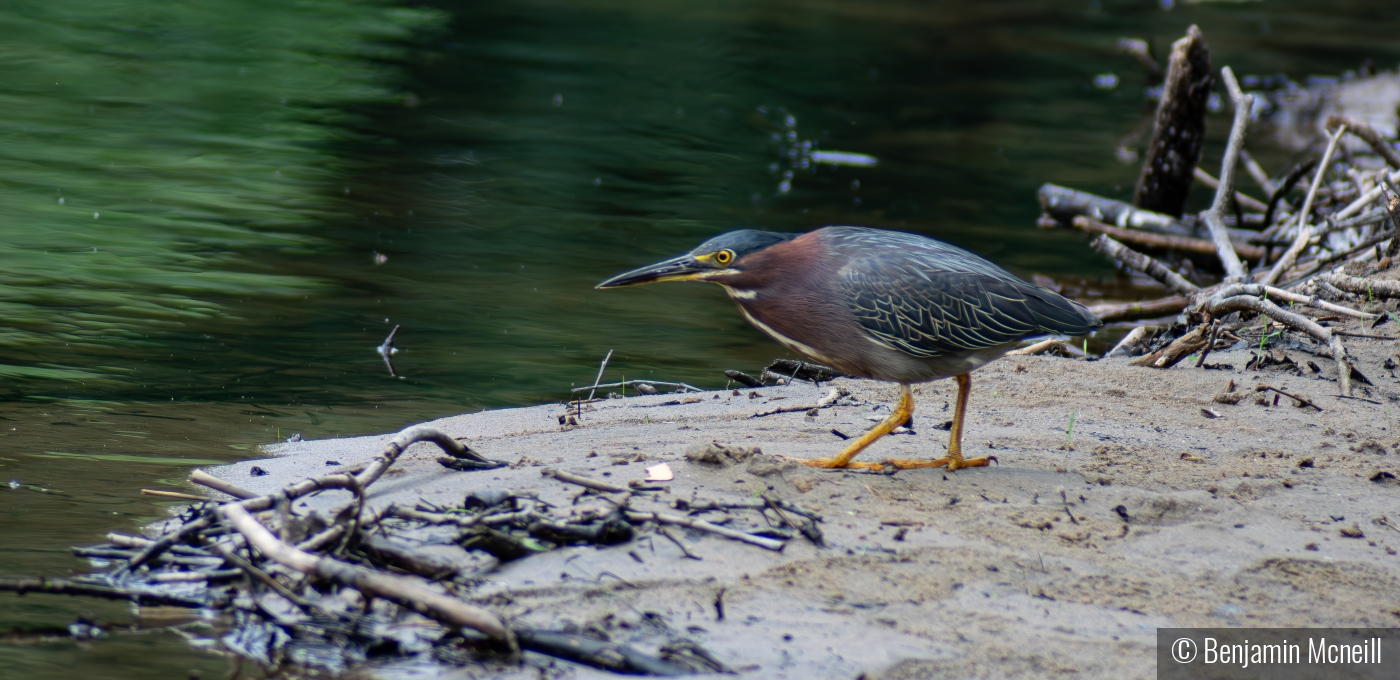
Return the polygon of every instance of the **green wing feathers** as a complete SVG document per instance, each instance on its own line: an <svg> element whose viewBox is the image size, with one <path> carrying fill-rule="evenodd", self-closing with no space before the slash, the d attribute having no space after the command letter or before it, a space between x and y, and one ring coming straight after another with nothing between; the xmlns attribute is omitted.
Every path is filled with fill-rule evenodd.
<svg viewBox="0 0 1400 680"><path fill-rule="evenodd" d="M872 237L898 242L872 253L865 238L860 239L868 256L851 262L839 273L837 290L862 327L878 341L913 356L932 357L972 351L1008 344L1028 336L1052 334L1078 335L1086 333L1102 324L1088 309L1046 289L1027 283L988 261L962 249L919 236L877 231ZM889 233L894 238L880 238Z"/></svg>

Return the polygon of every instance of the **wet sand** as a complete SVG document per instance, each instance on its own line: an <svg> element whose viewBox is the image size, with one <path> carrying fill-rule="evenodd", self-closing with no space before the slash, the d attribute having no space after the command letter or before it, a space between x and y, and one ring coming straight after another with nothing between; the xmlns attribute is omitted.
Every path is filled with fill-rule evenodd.
<svg viewBox="0 0 1400 680"><path fill-rule="evenodd" d="M666 461L677 475L656 502L690 498L739 499L767 491L822 513L827 548L797 538L778 553L708 535L686 534L687 546L703 560L686 559L670 541L647 538L608 548L565 548L507 563L490 572L474 601L533 626L594 631L650 651L675 636L690 637L747 678L1155 677L1155 628L1166 626L1400 626L1400 413L1396 378L1385 366L1394 342L1351 338L1348 348L1373 387L1357 386L1358 399L1337 399L1334 364L1297 347L1284 350L1301 368L1246 371L1247 349L1212 353L1208 362L1233 365L1233 370L1206 370L1184 363L1168 370L1131 367L1124 358L1089 362L1055 357L1008 357L975 374L965 440L966 455L995 454L1000 465L956 471L910 470L891 475L817 470L764 456L723 467L688 461L686 448L715 441L791 458L832 456L843 444L830 430L857 434L894 404L896 386L866 381L838 380L853 396L811 417L802 411L753 419L760 410L814 403L830 389L806 384L750 390L610 399L584 410L581 427L560 428L558 404L457 416L432 423L513 467L485 472L452 472L436 464L437 448L416 444L391 474L372 487L371 502L461 504L464 492L485 486L535 492L545 501L567 504L576 490L540 475L546 466L619 482L643 477L643 468ZM213 472L259 492L376 456L387 436L272 445L271 458L218 468ZM955 384L944 381L916 386L915 435L890 435L863 454L861 460L942 456ZM1296 393L1321 406L1322 412L1252 390L1263 383ZM550 677L603 677L605 673L557 661ZM500 668L441 668L440 677L497 677ZM1232 381L1243 398L1233 405L1214 400ZM346 501L336 491L310 501L328 507ZM376 675L392 678L411 669L384 667ZM508 673L538 678L538 669ZM250 477L253 464L271 474Z"/></svg>

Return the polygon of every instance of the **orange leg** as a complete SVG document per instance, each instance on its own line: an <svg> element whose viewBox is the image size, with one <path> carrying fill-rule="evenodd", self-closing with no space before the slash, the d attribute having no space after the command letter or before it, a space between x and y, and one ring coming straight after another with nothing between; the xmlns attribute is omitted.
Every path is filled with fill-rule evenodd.
<svg viewBox="0 0 1400 680"><path fill-rule="evenodd" d="M852 459L870 445L896 428L905 424L913 412L913 400L909 384L900 383L901 392L899 400L889 416L873 428L849 444L835 457L798 461L810 466L825 468L857 468L879 470L885 467L885 463L851 463Z"/></svg>
<svg viewBox="0 0 1400 680"><path fill-rule="evenodd" d="M961 454L961 443L966 409L971 387L971 380L967 373L955 377L959 390L953 422L950 433L947 455L935 460L888 460L883 463L899 469L910 469L946 466L950 472L962 468L987 466L995 457L964 459Z"/></svg>

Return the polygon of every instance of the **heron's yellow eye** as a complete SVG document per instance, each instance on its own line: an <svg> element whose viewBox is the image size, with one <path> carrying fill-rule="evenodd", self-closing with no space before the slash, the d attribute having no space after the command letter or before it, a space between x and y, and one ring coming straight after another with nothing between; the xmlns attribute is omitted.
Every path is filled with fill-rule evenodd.
<svg viewBox="0 0 1400 680"><path fill-rule="evenodd" d="M733 251L725 249L718 252L714 255L714 261L721 265L727 265L734 259L734 255Z"/></svg>

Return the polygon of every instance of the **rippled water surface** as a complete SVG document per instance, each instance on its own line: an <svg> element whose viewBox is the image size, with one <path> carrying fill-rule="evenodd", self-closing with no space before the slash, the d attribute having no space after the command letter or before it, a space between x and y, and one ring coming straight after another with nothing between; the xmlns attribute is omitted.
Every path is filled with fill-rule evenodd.
<svg viewBox="0 0 1400 680"><path fill-rule="evenodd" d="M1158 54L1192 22L1204 28L1215 60L1242 73L1337 74L1370 58L1383 68L1400 62L1386 3L1274 1L1184 5L1165 11L1158 2L452 2L201 0L172 3L19 0L0 10L0 476L16 481L0 493L0 573L61 575L83 567L67 550L164 515L167 505L139 494L141 488L178 489L190 466L253 456L254 445L301 433L308 438L380 431L448 413L561 399L614 348L608 378L652 377L717 387L726 368L756 368L783 351L743 323L719 290L694 284L601 292L591 286L610 274L687 249L709 235L739 226L798 231L829 223L869 224L922 232L969 247L1027 276L1038 273L1094 286L1114 276L1072 233L1035 230L1034 189L1047 180L1124 197L1137 170L1114 159L1113 148L1144 116L1146 77L1113 47L1125 35L1150 38ZM0 676L8 678L222 677L231 666L168 632L122 632L90 645L0 637ZM86 610L101 622L132 623L124 605L0 594L0 630L64 626ZM865 154L879 159L874 167L803 166L807 149ZM398 324L397 380L372 350ZM1281 172L1293 156L1260 146L1256 156ZM1107 72L1117 76L1114 90L1093 86Z"/></svg>

